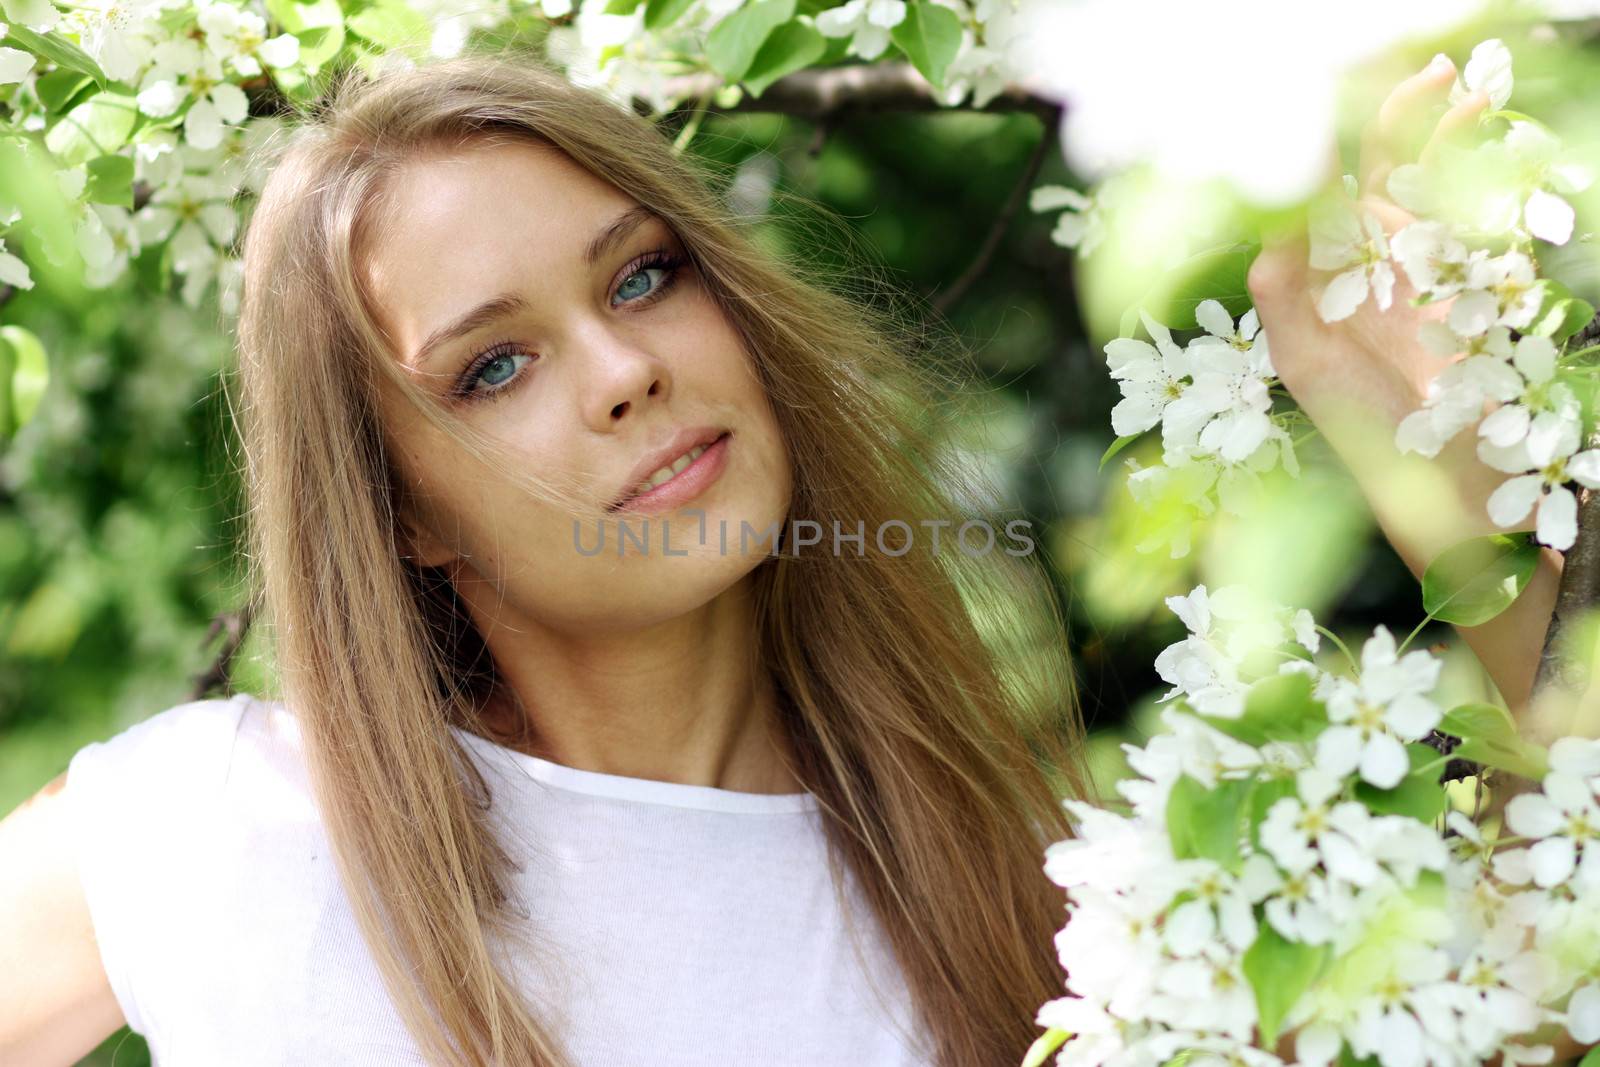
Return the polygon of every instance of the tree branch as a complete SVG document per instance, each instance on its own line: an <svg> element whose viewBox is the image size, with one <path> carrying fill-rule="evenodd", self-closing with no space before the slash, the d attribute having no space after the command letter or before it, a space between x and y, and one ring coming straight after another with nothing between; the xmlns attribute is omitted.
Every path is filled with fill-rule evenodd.
<svg viewBox="0 0 1600 1067"><path fill-rule="evenodd" d="M1015 85L1007 87L980 108L964 105L949 108L937 99L931 86L910 63L898 62L855 64L835 67L802 69L777 80L758 97L745 92L732 107L718 107L714 102L715 91L724 85L720 74L703 73L664 79L664 94L689 106L703 98L714 100L708 110L720 113L755 112L778 113L817 120L845 114L956 111L1000 112L1029 111L1051 121L1060 115L1061 104Z"/></svg>
<svg viewBox="0 0 1600 1067"><path fill-rule="evenodd" d="M1580 696L1587 687L1592 668L1592 650L1585 651L1571 646L1581 633L1577 626L1583 615L1600 603L1600 492L1584 488L1578 494L1578 533L1573 545L1565 551L1555 608L1548 626L1532 691L1533 703L1554 689L1572 698ZM1582 348L1600 337L1600 315L1596 317L1573 338L1573 347ZM1586 442L1586 448L1600 447L1600 428Z"/></svg>
<svg viewBox="0 0 1600 1067"><path fill-rule="evenodd" d="M1046 154L1055 141L1055 134L1061 109L1057 107L1052 115L1045 116L1042 134L1035 146L1024 169L990 228L983 244L967 269L946 289L935 296L931 302L932 310L942 315L959 300L987 268L1012 220L1026 197L1041 167Z"/></svg>

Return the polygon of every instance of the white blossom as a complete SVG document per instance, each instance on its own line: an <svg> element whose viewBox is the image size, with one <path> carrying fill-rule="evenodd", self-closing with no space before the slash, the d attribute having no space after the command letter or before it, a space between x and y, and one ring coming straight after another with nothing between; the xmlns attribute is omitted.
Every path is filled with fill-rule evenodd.
<svg viewBox="0 0 1600 1067"><path fill-rule="evenodd" d="M1405 226L1394 235L1391 244L1394 259L1402 268L1418 293L1432 300L1444 300L1459 293L1467 281L1469 252L1442 222L1416 221ZM1480 251L1471 255L1487 257L1487 253Z"/></svg>
<svg viewBox="0 0 1600 1067"><path fill-rule="evenodd" d="M1600 848L1592 845L1600 836L1600 807L1588 782L1573 774L1554 769L1543 778L1542 791L1520 794L1506 804L1505 821L1514 833L1539 840L1527 850L1534 883L1543 889L1565 882L1576 873L1580 883L1591 888L1600 884Z"/></svg>
<svg viewBox="0 0 1600 1067"><path fill-rule="evenodd" d="M1511 54L1499 38L1485 40L1474 47L1468 61L1464 66L1450 92L1449 99L1452 105L1462 103L1473 91L1483 91L1488 98L1490 108L1496 110L1504 108L1509 100L1514 85Z"/></svg>
<svg viewBox="0 0 1600 1067"><path fill-rule="evenodd" d="M1480 335L1497 325L1521 331L1530 326L1542 303L1544 284L1537 279L1532 261L1526 254L1513 250L1498 256L1475 258L1470 263L1464 292L1456 298L1449 311L1447 319L1450 328L1465 338Z"/></svg>
<svg viewBox="0 0 1600 1067"><path fill-rule="evenodd" d="M1586 190L1593 181L1593 173L1583 163L1566 157L1557 139L1540 125L1519 120L1512 122L1504 138L1504 146L1520 166L1524 194L1523 221L1526 230L1533 236L1557 245L1565 244L1572 235L1575 219L1574 209L1565 197Z"/></svg>
<svg viewBox="0 0 1600 1067"><path fill-rule="evenodd" d="M30 53L19 49L7 47L0 47L0 85L21 82L34 67L37 58Z"/></svg>
<svg viewBox="0 0 1600 1067"><path fill-rule="evenodd" d="M55 29L61 20L61 12L48 0L5 0L0 7L6 19L41 33Z"/></svg>
<svg viewBox="0 0 1600 1067"><path fill-rule="evenodd" d="M1052 242L1062 247L1077 248L1079 256L1089 256L1104 239L1105 232L1104 216L1097 197L1062 185L1041 185L1032 190L1029 202L1030 210L1037 213L1061 210L1051 234Z"/></svg>
<svg viewBox="0 0 1600 1067"><path fill-rule="evenodd" d="M1369 212L1359 212L1347 203L1324 200L1313 206L1309 226L1311 267L1337 273L1323 288L1318 300L1318 312L1325 322L1339 321L1351 315L1367 298L1369 290L1378 307L1385 310L1390 306L1395 278L1387 236L1381 223Z"/></svg>
<svg viewBox="0 0 1600 1067"><path fill-rule="evenodd" d="M247 76L262 74L262 64L276 68L291 66L298 60L300 43L293 34L283 33L270 38L265 37L266 23L260 15L223 0L213 0L198 6L195 18L205 34L205 46L220 60L227 61L237 73Z"/></svg>
<svg viewBox="0 0 1600 1067"><path fill-rule="evenodd" d="M1581 430L1576 400L1569 400L1559 409L1541 411L1531 419L1526 435L1509 447L1500 448L1487 439L1479 439L1478 456L1495 469L1516 475L1497 488L1486 503L1491 520L1504 527L1518 523L1536 508L1536 538L1545 545L1564 550L1576 539L1577 500L1566 484L1573 479L1587 487L1600 487L1600 450L1577 451Z"/></svg>
<svg viewBox="0 0 1600 1067"><path fill-rule="evenodd" d="M111 79L132 84L137 82L140 74L151 61L153 51L159 43L176 39L158 23L163 7L162 0L83 0L73 5L63 18L62 30L77 35L79 46L92 57Z"/></svg>
<svg viewBox="0 0 1600 1067"><path fill-rule="evenodd" d="M1426 650L1414 650L1398 656L1393 636L1381 625L1363 647L1359 682L1342 680L1326 701L1331 726L1317 737L1317 766L1339 778L1357 770L1362 779L1381 789L1394 788L1409 771L1410 763L1403 743L1425 737L1439 721L1443 713L1428 695L1436 685L1442 663Z"/></svg>
<svg viewBox="0 0 1600 1067"><path fill-rule="evenodd" d="M1546 337L1538 335L1525 335L1516 342L1512 362L1525 381L1524 391L1513 402L1504 404L1484 419L1479 427L1479 434L1497 447L1507 448L1527 437L1534 415L1547 410L1575 410L1576 398L1565 384L1552 382L1555 373L1557 354L1554 344Z"/></svg>
<svg viewBox="0 0 1600 1067"><path fill-rule="evenodd" d="M1122 436L1143 432L1161 422L1168 405L1183 395L1191 369L1189 353L1174 342L1168 329L1141 311L1141 318L1155 345L1133 338L1118 338L1109 342L1104 349L1112 377L1118 380L1124 398L1112 411L1113 429Z"/></svg>
<svg viewBox="0 0 1600 1067"><path fill-rule="evenodd" d="M819 12L815 18L815 28L826 37L851 37L846 54L868 60L875 59L883 53L890 43L889 31L905 19L907 11L905 0L848 0L845 4Z"/></svg>
<svg viewBox="0 0 1600 1067"><path fill-rule="evenodd" d="M1486 401L1509 401L1521 396L1526 385L1516 369L1499 356L1480 353L1470 355L1447 366L1429 383L1423 408L1407 415L1396 429L1395 445L1401 452L1414 451L1429 457L1435 456L1457 433L1480 420ZM1509 349L1509 334L1497 331L1495 338L1506 338L1505 344Z"/></svg>
<svg viewBox="0 0 1600 1067"><path fill-rule="evenodd" d="M1251 456L1271 435L1269 384L1261 360L1248 349L1242 351L1226 343L1207 344L1195 342L1186 349L1192 383L1163 410L1163 440L1170 448L1196 448L1219 456L1229 464L1239 463Z"/></svg>
<svg viewBox="0 0 1600 1067"><path fill-rule="evenodd" d="M18 289L31 289L34 285L27 263L10 252L5 251L5 241L0 237L0 283L12 286Z"/></svg>

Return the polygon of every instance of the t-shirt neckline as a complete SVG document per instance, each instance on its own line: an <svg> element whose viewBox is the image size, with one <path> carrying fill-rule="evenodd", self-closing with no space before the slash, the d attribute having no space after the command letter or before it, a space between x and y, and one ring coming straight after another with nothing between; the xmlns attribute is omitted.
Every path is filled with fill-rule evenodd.
<svg viewBox="0 0 1600 1067"><path fill-rule="evenodd" d="M713 787L619 775L568 766L516 750L453 724L452 729L470 743L486 746L512 761L536 780L559 789L582 794L654 805L734 813L757 814L799 813L819 810L818 798L811 792L778 794L743 792Z"/></svg>

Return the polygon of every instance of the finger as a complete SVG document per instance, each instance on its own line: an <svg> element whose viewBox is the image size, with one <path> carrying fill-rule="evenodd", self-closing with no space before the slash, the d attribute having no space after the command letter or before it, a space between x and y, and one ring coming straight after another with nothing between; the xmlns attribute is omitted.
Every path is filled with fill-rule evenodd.
<svg viewBox="0 0 1600 1067"><path fill-rule="evenodd" d="M1476 90L1445 113L1440 119L1432 135L1422 151L1420 161L1425 164L1434 163L1445 146L1458 140L1475 127L1479 116L1489 105L1489 97L1483 90Z"/></svg>
<svg viewBox="0 0 1600 1067"><path fill-rule="evenodd" d="M1381 190L1389 172L1397 165L1410 160L1427 127L1431 109L1439 103L1444 92L1454 80L1455 68L1451 60L1441 54L1420 71L1399 83L1382 103L1376 116L1363 130L1361 141L1360 187L1364 192Z"/></svg>
<svg viewBox="0 0 1600 1067"><path fill-rule="evenodd" d="M1263 324L1270 320L1281 325L1283 320L1301 311L1296 296L1307 291L1308 247L1305 234L1300 229L1284 228L1275 232L1263 234L1263 246L1247 273L1247 290Z"/></svg>

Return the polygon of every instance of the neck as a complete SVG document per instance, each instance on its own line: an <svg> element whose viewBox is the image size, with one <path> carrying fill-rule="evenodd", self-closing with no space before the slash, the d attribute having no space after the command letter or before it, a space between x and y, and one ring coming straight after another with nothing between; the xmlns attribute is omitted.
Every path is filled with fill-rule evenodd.
<svg viewBox="0 0 1600 1067"><path fill-rule="evenodd" d="M758 793L794 793L804 788L784 762L791 749L780 718L771 674L755 662L753 611L746 580L693 611L645 629L576 637L503 615L491 626L480 618L470 596L462 592L482 632L497 635L490 643L502 684L488 702L482 729L495 742L566 766L603 773Z"/></svg>

